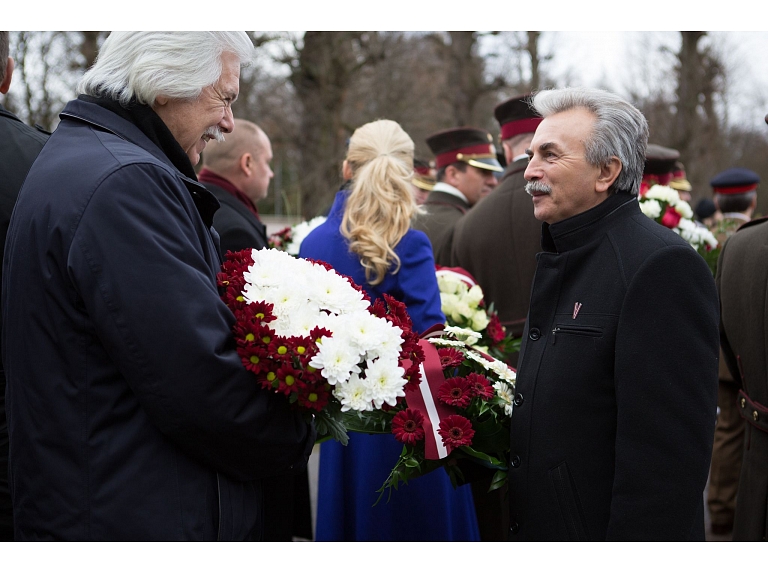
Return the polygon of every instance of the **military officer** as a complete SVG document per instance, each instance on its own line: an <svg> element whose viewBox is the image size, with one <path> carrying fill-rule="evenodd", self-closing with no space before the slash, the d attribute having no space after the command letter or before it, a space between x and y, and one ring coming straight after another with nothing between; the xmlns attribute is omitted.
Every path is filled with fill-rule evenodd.
<svg viewBox="0 0 768 575"><path fill-rule="evenodd" d="M724 352L721 351L719 375L718 398L719 411L715 432L707 502L711 520L710 530L715 535L727 535L733 531L734 520L744 444L744 425L739 414L738 401L739 385L725 363ZM760 178L755 172L742 168L730 168L716 175L710 182L714 192L713 201L722 214L722 218L713 229L720 245L724 244L741 226L750 221L757 202L757 188Z"/></svg>
<svg viewBox="0 0 768 575"><path fill-rule="evenodd" d="M496 174L504 171L497 159L492 135L487 131L474 128L462 127L439 132L427 138L427 144L434 155L437 172L436 177L437 182L425 203L426 213L415 221L414 227L425 232L431 241L436 263L440 265L449 265L451 242L455 222L494 188L497 184Z"/></svg>

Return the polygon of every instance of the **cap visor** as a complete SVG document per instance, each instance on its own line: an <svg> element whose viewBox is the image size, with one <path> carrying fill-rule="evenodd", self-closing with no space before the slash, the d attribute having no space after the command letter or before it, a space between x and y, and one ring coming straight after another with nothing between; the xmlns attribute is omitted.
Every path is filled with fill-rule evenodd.
<svg viewBox="0 0 768 575"><path fill-rule="evenodd" d="M497 172L503 172L504 168L500 164L495 158L474 158L466 161L468 164L481 169Z"/></svg>

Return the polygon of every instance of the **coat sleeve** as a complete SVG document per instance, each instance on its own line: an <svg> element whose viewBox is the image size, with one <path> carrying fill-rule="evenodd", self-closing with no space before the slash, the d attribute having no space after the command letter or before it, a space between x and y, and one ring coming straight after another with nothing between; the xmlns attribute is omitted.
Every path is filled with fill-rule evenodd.
<svg viewBox="0 0 768 575"><path fill-rule="evenodd" d="M173 174L151 165L126 166L109 177L94 193L74 235L67 268L98 339L124 379L153 424L157 426L166 437L194 457L238 481L252 480L303 467L313 444L313 432L300 415L290 409L286 398L261 390L253 377L242 367L230 330L235 318L220 299L209 261L216 261L215 249L187 191Z"/></svg>
<svg viewBox="0 0 768 575"><path fill-rule="evenodd" d="M630 280L619 320L616 337L615 384L617 415L615 453L615 471L607 540L645 540L676 541L699 537L697 529L703 518L703 492L708 474L716 415L719 336L718 332L719 310L717 295L712 275L703 259L688 246L668 246L655 252Z"/></svg>
<svg viewBox="0 0 768 575"><path fill-rule="evenodd" d="M413 323L414 330L420 333L438 323L445 323L445 317L441 309L440 295L435 272L435 263L432 252L432 248L428 238L423 232L412 230L403 238L402 247L398 252L401 262L401 266L398 272L398 289L401 293L396 296L405 304Z"/></svg>

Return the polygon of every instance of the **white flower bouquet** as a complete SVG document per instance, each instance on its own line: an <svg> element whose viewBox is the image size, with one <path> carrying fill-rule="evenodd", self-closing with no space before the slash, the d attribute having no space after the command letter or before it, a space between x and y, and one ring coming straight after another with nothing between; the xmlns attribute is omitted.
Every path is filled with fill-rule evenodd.
<svg viewBox="0 0 768 575"><path fill-rule="evenodd" d="M238 352L245 367L254 374L262 387L285 394L292 404L314 416L318 435L332 437L346 444L347 437L341 414L350 410L362 412L396 405L411 377L418 373L422 357L403 304L391 298L371 304L365 292L350 279L335 272L326 264L295 258L284 252L272 250L246 250L228 254L217 280L223 291L222 298L235 315L234 333Z"/></svg>

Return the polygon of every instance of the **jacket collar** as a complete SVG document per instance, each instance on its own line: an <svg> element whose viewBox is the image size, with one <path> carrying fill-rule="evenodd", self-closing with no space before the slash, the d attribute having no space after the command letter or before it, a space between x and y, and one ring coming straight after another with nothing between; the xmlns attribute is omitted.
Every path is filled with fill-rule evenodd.
<svg viewBox="0 0 768 575"><path fill-rule="evenodd" d="M641 212L636 197L624 192L619 192L611 195L601 203L586 211L551 225L546 223L542 224L542 250L549 252L562 253L585 245L603 235L607 229L617 221Z"/></svg>
<svg viewBox="0 0 768 575"><path fill-rule="evenodd" d="M68 102L60 114L61 121L72 120L82 122L109 132L139 147L173 170L183 182L188 190L206 226L211 227L213 219L213 215L220 205L217 199L201 184L195 179L188 177L177 168L160 147L155 143L136 125L127 119L93 102L78 99Z"/></svg>

